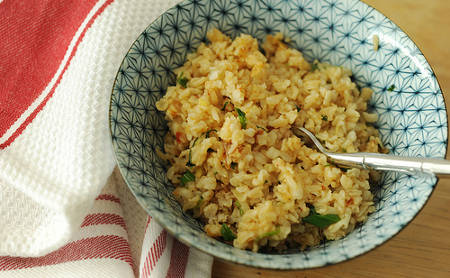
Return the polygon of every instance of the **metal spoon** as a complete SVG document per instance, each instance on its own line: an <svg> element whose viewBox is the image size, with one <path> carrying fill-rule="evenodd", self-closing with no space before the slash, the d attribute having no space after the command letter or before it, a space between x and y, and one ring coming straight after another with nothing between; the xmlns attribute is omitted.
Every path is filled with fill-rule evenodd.
<svg viewBox="0 0 450 278"><path fill-rule="evenodd" d="M308 130L302 127L301 128L293 127L291 129L294 134L301 139L309 147L317 149L328 157L328 161L342 167L389 171L405 172L411 174L425 173L439 175L445 175L442 177L450 177L450 161L444 159L409 157L404 157L384 154L360 152L356 153L337 153L326 150L315 136Z"/></svg>

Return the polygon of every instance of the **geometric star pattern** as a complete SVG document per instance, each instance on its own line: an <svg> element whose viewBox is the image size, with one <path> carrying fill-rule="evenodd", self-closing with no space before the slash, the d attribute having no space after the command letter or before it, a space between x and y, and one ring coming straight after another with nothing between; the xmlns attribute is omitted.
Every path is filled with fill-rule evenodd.
<svg viewBox="0 0 450 278"><path fill-rule="evenodd" d="M405 156L428 157L445 157L447 141L447 119L443 96L433 72L421 52L404 32L387 18L369 6L359 1L317 0L265 0L189 0L180 3L166 12L149 26L136 40L125 57L116 77L111 98L110 115L110 127L113 146L121 172L140 204L171 233L183 242L223 259L257 267L281 269L298 269L322 266L339 262L367 252L398 233L421 209L430 195L436 182L436 177L414 176L390 172L384 173L381 185L372 187L375 194L376 211L370 215L368 221L343 239L324 243L307 251L289 250L281 255L258 254L234 248L206 236L198 222L183 212L171 193L173 189L165 174L167 167L155 151L162 148L167 126L164 115L155 108L155 103L164 93L167 87L175 82L173 70L184 63L187 53L194 51L199 44L206 41L206 32L214 27L233 37L245 32L263 41L267 34L283 33L290 46L300 50L309 61L317 60L350 68L354 74L353 78L360 87L370 87L375 91L368 107L379 115L377 125L384 144L393 154ZM379 50L374 52L372 39L375 34L379 37Z"/></svg>

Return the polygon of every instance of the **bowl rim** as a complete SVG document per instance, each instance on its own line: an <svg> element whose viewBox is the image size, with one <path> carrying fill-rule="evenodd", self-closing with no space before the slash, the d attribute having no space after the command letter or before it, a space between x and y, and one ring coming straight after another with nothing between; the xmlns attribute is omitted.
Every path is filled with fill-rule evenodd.
<svg viewBox="0 0 450 278"><path fill-rule="evenodd" d="M115 161L120 173L128 187L139 204L144 211L155 220L172 236L189 247L194 248L213 257L215 259L225 262L238 265L242 265L253 268L260 269L270 269L280 271L288 271L303 270L323 268L327 266L339 264L350 261L365 255L383 245L395 237L414 221L420 212L422 212L430 200L440 179L437 175L436 180L431 190L424 203L404 225L397 231L382 241L372 246L368 249L356 255L333 262L328 262L318 265L303 267L296 267L296 264L293 264L289 267L274 267L257 264L252 264L246 261L231 260L223 256L219 253L214 253L209 250L195 244L195 242L190 242L181 237L177 236L176 232L162 220L151 215L152 209L146 207L145 203L137 195L130 183L126 178L126 174L121 166L113 141L112 120L111 114L112 112L112 104L115 86L121 69L125 61L125 57L129 54L135 44L140 38L143 32L154 23L163 17L168 11L173 9L180 5L187 3L190 0L182 0L163 12L151 22L146 27L131 44L123 58L115 76L109 100L108 119L108 128ZM431 76L436 82L443 99L446 113L447 131L447 138L445 141L445 150L444 159L448 156L449 139L450 131L448 127L449 123L448 110L448 105L440 83L431 64L422 51L408 33L382 12L371 5L361 0L356 0L360 4L364 5L373 11L381 15L399 29L416 48L419 54L421 54L431 71ZM277 254L272 254L276 256Z"/></svg>

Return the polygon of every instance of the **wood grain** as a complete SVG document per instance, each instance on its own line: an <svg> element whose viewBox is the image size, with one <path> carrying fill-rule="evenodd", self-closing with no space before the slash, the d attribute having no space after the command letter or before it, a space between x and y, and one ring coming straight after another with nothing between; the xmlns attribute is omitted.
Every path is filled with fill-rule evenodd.
<svg viewBox="0 0 450 278"><path fill-rule="evenodd" d="M440 180L434 192L422 211L412 222L396 236L383 245L368 253L349 261L322 268L300 271L273 271L251 268L215 260L212 277L219 278L250 277L306 277L310 278L321 277L450 277L450 179ZM422 51L433 68L443 91L446 102L447 110L449 109L450 89L450 1L444 0L430 0L426 1L410 0L365 0L365 2L376 8L400 26L414 41Z"/></svg>

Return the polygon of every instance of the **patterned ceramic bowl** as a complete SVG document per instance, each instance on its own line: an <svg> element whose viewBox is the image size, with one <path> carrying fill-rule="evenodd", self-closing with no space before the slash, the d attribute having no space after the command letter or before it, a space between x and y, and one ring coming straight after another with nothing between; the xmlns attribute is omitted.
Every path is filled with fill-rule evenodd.
<svg viewBox="0 0 450 278"><path fill-rule="evenodd" d="M436 177L427 178L387 172L383 177L383 184L375 193L376 211L368 216L368 221L340 240L327 242L303 252L296 250L282 254L261 254L237 249L206 236L198 222L184 212L171 194L173 187L166 177L166 169L154 150L162 147L167 127L163 113L156 110L155 103L175 81L173 70L185 62L186 54L195 50L200 43L205 41L206 32L214 27L233 37L245 32L261 40L268 34L280 32L291 39L290 45L301 51L310 62L314 59L350 68L358 85L371 87L375 92L370 102L370 108L379 114L378 126L384 143L392 154L423 157L444 157L446 151L447 133L447 119L443 96L431 68L419 50L403 31L387 18L366 4L353 0L342 1L334 0L186 0L167 11L155 21L138 37L125 57L116 77L111 99L110 124L113 145L120 170L130 188L143 208L174 236L185 243L222 259L251 266L278 269L299 269L317 267L344 261L369 251L395 235L419 212L429 197L436 183ZM372 39L376 35L379 39L378 51L374 51Z"/></svg>

